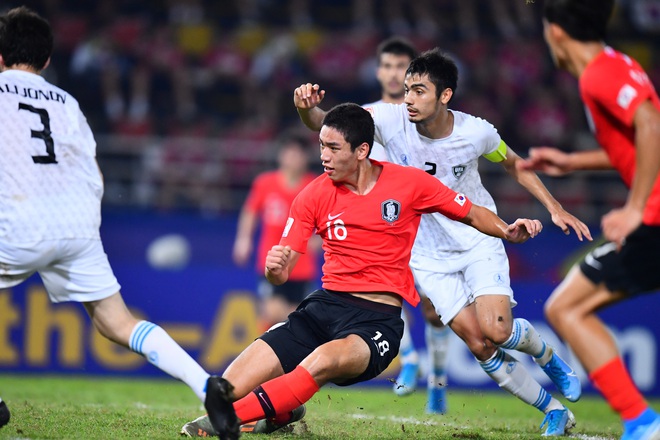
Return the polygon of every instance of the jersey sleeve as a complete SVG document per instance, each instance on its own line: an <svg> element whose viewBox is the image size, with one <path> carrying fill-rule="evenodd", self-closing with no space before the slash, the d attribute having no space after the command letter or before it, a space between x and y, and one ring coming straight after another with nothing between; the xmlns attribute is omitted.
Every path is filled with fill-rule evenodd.
<svg viewBox="0 0 660 440"><path fill-rule="evenodd" d="M295 198L291 206L289 214L280 242L280 244L284 246L288 245L293 250L299 253L304 254L307 248L307 243L315 229L315 224L313 212L314 200L311 196L312 191L304 189Z"/></svg>
<svg viewBox="0 0 660 440"><path fill-rule="evenodd" d="M431 213L438 212L453 220L459 220L465 218L469 213L472 203L466 196L451 189L445 185L439 180L431 176L427 173L421 170L412 167L408 169L413 171L415 175L411 175L408 181L415 181L417 184L417 195L414 208L422 213Z"/></svg>
<svg viewBox="0 0 660 440"><path fill-rule="evenodd" d="M397 104L377 103L363 108L369 111L374 119L375 128L374 141L386 147L388 141L398 133L402 127L402 121L401 112L402 104Z"/></svg>
<svg viewBox="0 0 660 440"><path fill-rule="evenodd" d="M631 128L635 113L639 105L653 96L654 89L646 73L635 62L620 60L619 62L610 64L607 69L592 70L588 78L581 78L580 85L583 97L593 102L616 119Z"/></svg>
<svg viewBox="0 0 660 440"><path fill-rule="evenodd" d="M500 162L506 158L506 144L504 144L496 128L490 123L484 119L474 117L474 126L471 133L477 140L474 145L478 150L479 155L493 162ZM502 148L504 149L502 154Z"/></svg>

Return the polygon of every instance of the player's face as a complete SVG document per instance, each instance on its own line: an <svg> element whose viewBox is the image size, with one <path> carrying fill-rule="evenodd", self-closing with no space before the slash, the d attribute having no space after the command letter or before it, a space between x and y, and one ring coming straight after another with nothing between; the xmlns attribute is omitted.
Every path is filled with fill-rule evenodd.
<svg viewBox="0 0 660 440"><path fill-rule="evenodd" d="M307 168L307 156L300 146L296 145L292 145L283 147L278 156L279 165L281 169L296 173L304 172Z"/></svg>
<svg viewBox="0 0 660 440"><path fill-rule="evenodd" d="M351 180L356 174L358 166L358 154L359 148L352 152L350 145L339 131L331 127L323 126L319 135L321 159L324 171L334 182L346 182Z"/></svg>
<svg viewBox="0 0 660 440"><path fill-rule="evenodd" d="M394 100L402 100L404 93L404 83L405 73L411 61L407 55L400 55L389 53L383 53L380 57L379 64L377 70L377 78L382 88L385 95Z"/></svg>
<svg viewBox="0 0 660 440"><path fill-rule="evenodd" d="M417 123L423 123L435 120L444 106L440 98L436 98L436 87L429 79L428 75L407 75L405 78L405 97L404 102L406 105L410 122Z"/></svg>

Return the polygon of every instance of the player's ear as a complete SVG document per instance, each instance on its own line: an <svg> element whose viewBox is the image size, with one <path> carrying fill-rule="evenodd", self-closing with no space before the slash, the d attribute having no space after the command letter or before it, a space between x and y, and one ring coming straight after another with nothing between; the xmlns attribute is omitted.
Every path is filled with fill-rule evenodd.
<svg viewBox="0 0 660 440"><path fill-rule="evenodd" d="M555 23L545 22L545 31L547 36L554 42L559 42L564 40L567 34L563 28Z"/></svg>
<svg viewBox="0 0 660 440"><path fill-rule="evenodd" d="M368 143L365 142L363 143L357 147L356 152L357 152L358 160L364 160L368 158L369 152L369 147Z"/></svg>
<svg viewBox="0 0 660 440"><path fill-rule="evenodd" d="M49 65L51 60L51 58L49 57L44 65L41 69L42 70L46 69Z"/></svg>
<svg viewBox="0 0 660 440"><path fill-rule="evenodd" d="M448 104L451 99L453 95L453 91L449 88L445 88L442 92L440 96L441 103L444 105Z"/></svg>

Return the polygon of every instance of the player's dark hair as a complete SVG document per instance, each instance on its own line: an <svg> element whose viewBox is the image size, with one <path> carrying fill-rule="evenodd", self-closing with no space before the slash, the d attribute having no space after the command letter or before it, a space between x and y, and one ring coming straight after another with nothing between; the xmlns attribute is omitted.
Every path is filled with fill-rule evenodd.
<svg viewBox="0 0 660 440"><path fill-rule="evenodd" d="M418 53L413 44L408 40L403 37L395 36L382 41L377 47L377 56L379 65L381 61L381 56L385 53L396 55L407 55L412 61L418 54Z"/></svg>
<svg viewBox="0 0 660 440"><path fill-rule="evenodd" d="M546 20L559 26L572 38L579 41L602 41L606 38L607 24L612 14L614 8L615 0L546 0L544 8L544 16Z"/></svg>
<svg viewBox="0 0 660 440"><path fill-rule="evenodd" d="M412 60L406 72L406 76L411 75L420 75L418 76L428 75L429 79L436 87L436 98L440 98L441 92L448 88L455 92L457 87L458 79L458 69L456 63L447 55L440 52L439 48L436 48L426 51Z"/></svg>
<svg viewBox="0 0 660 440"><path fill-rule="evenodd" d="M53 49L53 36L51 27L47 21L31 10L26 7L19 7L10 10L0 17L0 53L3 58L5 66L9 67L19 64L25 64L37 70L44 69Z"/></svg>
<svg viewBox="0 0 660 440"><path fill-rule="evenodd" d="M370 113L359 105L352 103L344 103L335 106L326 114L323 120L323 125L329 127L333 128L342 134L351 147L351 151L355 151L357 147L363 143L369 144L369 154L373 145L374 135L374 120Z"/></svg>
<svg viewBox="0 0 660 440"><path fill-rule="evenodd" d="M309 140L303 136L298 134L293 134L289 133L281 136L278 140L277 144L277 148L278 152L292 147L297 148L305 152L307 152L309 149L307 145L309 144Z"/></svg>

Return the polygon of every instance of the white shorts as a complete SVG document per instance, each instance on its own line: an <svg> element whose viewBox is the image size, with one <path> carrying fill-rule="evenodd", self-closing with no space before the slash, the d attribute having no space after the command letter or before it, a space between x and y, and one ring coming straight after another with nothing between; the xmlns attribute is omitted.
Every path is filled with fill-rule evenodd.
<svg viewBox="0 0 660 440"><path fill-rule="evenodd" d="M49 240L36 243L22 244L10 244L0 242L0 288L8 288L19 284L29 278L33 273L38 272L52 302L62 302L66 301L87 302L103 299L116 293L121 289L111 268L100 239L63 239L61 240Z"/></svg>
<svg viewBox="0 0 660 440"><path fill-rule="evenodd" d="M450 258L438 259L419 255L413 252L410 264L418 289L431 300L437 313L444 324L448 324L458 313L462 308L474 302L475 297L483 295L503 295L508 296L512 307L517 304L513 297L513 292L510 286L509 265L507 256L503 245L500 239L483 239L473 250L456 254Z"/></svg>

